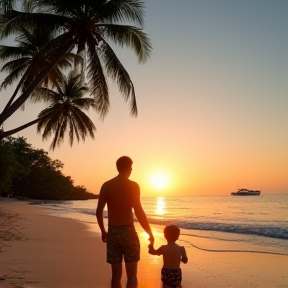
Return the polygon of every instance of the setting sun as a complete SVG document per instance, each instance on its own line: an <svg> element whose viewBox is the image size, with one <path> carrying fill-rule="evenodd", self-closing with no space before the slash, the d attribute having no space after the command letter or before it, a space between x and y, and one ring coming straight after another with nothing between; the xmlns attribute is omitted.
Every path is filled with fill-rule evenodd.
<svg viewBox="0 0 288 288"><path fill-rule="evenodd" d="M154 187L160 190L161 189L162 189L166 188L169 182L169 179L167 175L163 173L156 173L158 174L153 174L151 177L151 182Z"/></svg>

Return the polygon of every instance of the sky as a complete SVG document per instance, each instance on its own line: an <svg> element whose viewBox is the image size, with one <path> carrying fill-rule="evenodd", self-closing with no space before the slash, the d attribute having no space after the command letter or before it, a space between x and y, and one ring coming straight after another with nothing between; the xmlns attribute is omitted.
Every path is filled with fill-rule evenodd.
<svg viewBox="0 0 288 288"><path fill-rule="evenodd" d="M244 188L261 190L262 194L288 194L288 23L288 0L214 0L183 0L179 1L171 0L160 1L146 0L145 32L150 36L153 47L151 58L143 65L139 65L133 51L119 48L116 52L130 76L135 87L139 117L131 117L129 104L125 102L114 84L110 86L111 108L103 122L92 110L88 114L98 128L94 140L87 138L85 142L75 143L71 149L67 140L53 151L49 150L52 139L43 142L35 127L31 127L15 135L25 137L33 147L49 151L49 156L64 163L63 173L72 177L75 185L84 185L90 192L98 194L103 182L117 175L115 163L120 156L127 155L133 159L133 169L130 179L139 182L142 196L193 196L228 195L239 188ZM29 104L24 111L17 112L4 124L5 131L35 119L45 104ZM167 186L160 188L151 180L159 173L166 176ZM2 108L7 102L12 90L0 91L0 104Z"/></svg>

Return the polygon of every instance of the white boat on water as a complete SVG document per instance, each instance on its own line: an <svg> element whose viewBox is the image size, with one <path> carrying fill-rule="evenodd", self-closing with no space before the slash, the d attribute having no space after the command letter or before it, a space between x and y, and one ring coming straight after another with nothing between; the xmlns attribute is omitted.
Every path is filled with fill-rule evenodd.
<svg viewBox="0 0 288 288"><path fill-rule="evenodd" d="M240 190L239 188L237 192L232 192L231 195L236 196L257 196L261 194L261 191L257 190L252 190L241 188Z"/></svg>

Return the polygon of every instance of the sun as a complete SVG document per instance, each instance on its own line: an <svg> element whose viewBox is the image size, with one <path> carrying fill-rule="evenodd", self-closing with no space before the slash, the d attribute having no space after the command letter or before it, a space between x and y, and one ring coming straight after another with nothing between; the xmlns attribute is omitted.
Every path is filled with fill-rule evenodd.
<svg viewBox="0 0 288 288"><path fill-rule="evenodd" d="M155 188L161 190L167 187L169 183L169 178L166 174L162 173L156 173L151 176L151 182L154 187Z"/></svg>

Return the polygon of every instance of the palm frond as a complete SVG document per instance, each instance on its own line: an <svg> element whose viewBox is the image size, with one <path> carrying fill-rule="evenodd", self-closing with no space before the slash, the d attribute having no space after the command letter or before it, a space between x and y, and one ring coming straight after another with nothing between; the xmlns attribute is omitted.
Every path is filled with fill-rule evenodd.
<svg viewBox="0 0 288 288"><path fill-rule="evenodd" d="M69 143L71 147L72 147L74 140L74 130L78 141L79 143L79 134L77 130L77 129L74 128L75 126L73 122L73 118L72 120L69 114Z"/></svg>
<svg viewBox="0 0 288 288"><path fill-rule="evenodd" d="M106 43L101 46L102 49L101 60L104 63L107 74L110 77L118 83L119 90L123 96L126 102L130 99L131 112L130 112L132 116L137 116L138 112L137 111L137 107L135 93L133 84L128 73L125 69L108 43Z"/></svg>
<svg viewBox="0 0 288 288"><path fill-rule="evenodd" d="M5 61L11 59L18 59L21 57L30 56L26 49L22 47L17 47L1 45L0 48L0 57L2 61Z"/></svg>
<svg viewBox="0 0 288 288"><path fill-rule="evenodd" d="M87 68L88 72L87 75L88 75L91 93L94 97L97 111L100 113L100 119L104 119L108 112L110 104L109 103L109 93L105 75L99 58L96 51L95 46L89 43L88 46L88 53L90 60Z"/></svg>
<svg viewBox="0 0 288 288"><path fill-rule="evenodd" d="M44 33L50 31L50 33L56 33L63 32L64 27L67 22L67 17L53 14L43 13L34 13L20 12L12 9L8 15L1 15L0 20L1 29L0 32L0 39L7 37L12 34L16 34L20 31L22 27L24 27L29 30L34 30L32 29L36 27Z"/></svg>
<svg viewBox="0 0 288 288"><path fill-rule="evenodd" d="M133 50L138 58L139 63L145 63L149 59L152 50L152 46L148 37L148 35L139 28L131 26L122 25L108 24L103 25L98 25L107 28L103 32L103 37L109 39L121 47L125 46Z"/></svg>
<svg viewBox="0 0 288 288"><path fill-rule="evenodd" d="M46 87L41 87L36 90L35 90L31 96L31 100L33 103L37 103L41 101L51 103L61 103L61 98L58 93L53 90Z"/></svg>
<svg viewBox="0 0 288 288"><path fill-rule="evenodd" d="M61 142L62 141L64 140L59 137L61 126L60 122L59 124L58 122L56 128L54 132L55 134L54 136L51 144L50 147L51 150L54 150L57 144L59 146Z"/></svg>
<svg viewBox="0 0 288 288"><path fill-rule="evenodd" d="M2 69L4 71L9 69L10 73L3 81L0 87L0 89L5 88L7 88L8 85L10 85L21 76L25 73L26 69L25 65L16 65L18 64L17 61L19 60L15 60L15 62L11 63L11 67L8 65L4 65ZM13 69L12 71L14 65L15 67L14 71ZM20 79L19 83L24 81L22 81ZM21 62L23 61L18 61Z"/></svg>
<svg viewBox="0 0 288 288"><path fill-rule="evenodd" d="M58 143L58 147L63 140L64 142L64 138L67 127L67 121L68 123L67 119L68 119L67 117L62 119L64 120L61 123L59 133L59 137L57 143Z"/></svg>
<svg viewBox="0 0 288 288"><path fill-rule="evenodd" d="M92 98L78 98L73 100L73 105L79 109L86 111L87 111L91 108L95 109L95 100Z"/></svg>
<svg viewBox="0 0 288 288"><path fill-rule="evenodd" d="M144 17L145 13L144 8L144 4L142 1L128 0L113 0L109 1L105 1L105 5L97 10L100 12L95 16L102 22L107 23L108 21L112 23L129 22L134 23L142 27L144 24Z"/></svg>
<svg viewBox="0 0 288 288"><path fill-rule="evenodd" d="M80 131L82 139L84 142L87 132L88 131L92 139L94 139L94 131L96 131L96 128L94 124L91 120L86 114L76 107L73 107L73 113L70 114L72 114L78 129L76 130Z"/></svg>
<svg viewBox="0 0 288 288"><path fill-rule="evenodd" d="M50 137L51 133L56 130L58 123L61 118L62 110L62 105L61 104L50 106L39 113L38 117L42 119L38 122L37 129L37 131L40 133L43 128L44 130L42 134L42 139L46 139Z"/></svg>
<svg viewBox="0 0 288 288"><path fill-rule="evenodd" d="M83 123L82 116L84 116L77 112L79 111L77 110L81 111L75 107L71 107L71 112L70 114L73 119L79 133L83 141L85 140L86 132L87 134L85 124ZM86 117L85 113L81 112L85 115Z"/></svg>
<svg viewBox="0 0 288 288"><path fill-rule="evenodd" d="M73 130L76 136L78 143L80 140L80 135L79 131L80 132L76 123L73 117L70 115L69 119L73 126ZM70 144L72 145L74 140L75 139L70 139ZM73 135L72 136L73 138Z"/></svg>

